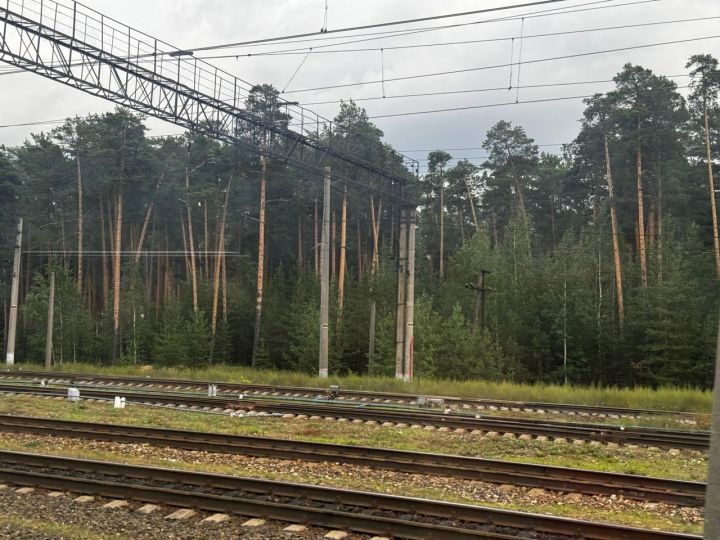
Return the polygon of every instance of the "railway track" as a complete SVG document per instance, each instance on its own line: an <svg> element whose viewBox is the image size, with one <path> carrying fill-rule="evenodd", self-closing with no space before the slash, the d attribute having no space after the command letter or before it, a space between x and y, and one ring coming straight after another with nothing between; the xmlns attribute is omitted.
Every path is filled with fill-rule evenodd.
<svg viewBox="0 0 720 540"><path fill-rule="evenodd" d="M123 395L129 402L170 405L177 407L222 411L251 415L255 414L291 416L299 418L334 418L347 421L352 420L404 426L431 426L449 429L471 430L485 434L520 436L539 438L589 441L705 451L709 446L709 432L696 430L674 430L562 422L533 419L508 418L465 414L451 414L413 409L389 408L332 402L297 403L284 401L239 399L235 396L209 398L195 395L139 391L126 388L97 389L82 388L83 398L108 400L117 395ZM57 397L66 395L66 389L37 386L0 385L0 393L30 394Z"/></svg>
<svg viewBox="0 0 720 540"><path fill-rule="evenodd" d="M138 443L192 450L295 460L337 462L409 473L427 474L502 484L507 484L591 495L616 495L635 500L659 502L689 506L700 506L704 503L705 485L701 483L531 464L509 462L468 457L332 444L177 430L2 415L0 419L0 431L26 433L45 436L55 436L125 443Z"/></svg>
<svg viewBox="0 0 720 540"><path fill-rule="evenodd" d="M505 540L527 537L530 530L536 539L561 539L612 540L622 539L653 540L699 540L700 536L635 528L603 523L428 500L248 478L59 457L34 454L0 451L0 481L21 485L60 490L174 506L191 507L202 510L284 521L300 522L322 527L339 527L363 533L380 534L413 539L445 539L486 538Z"/></svg>
<svg viewBox="0 0 720 540"><path fill-rule="evenodd" d="M338 401L359 401L376 403L417 404L418 400L461 409L498 410L520 412L536 412L617 418L636 418L646 416L670 416L691 420L707 415L703 413L573 404L452 397L448 396L424 396L396 393L342 389L332 398ZM203 391L211 384L216 385L219 392L241 393L253 395L315 398L319 396L328 397L331 393L329 389L304 387L233 383L176 379L123 376L113 376L59 372L25 371L12 370L0 373L0 378L27 378L38 381L43 379L69 383L97 383L117 385L131 385L157 388L162 387Z"/></svg>

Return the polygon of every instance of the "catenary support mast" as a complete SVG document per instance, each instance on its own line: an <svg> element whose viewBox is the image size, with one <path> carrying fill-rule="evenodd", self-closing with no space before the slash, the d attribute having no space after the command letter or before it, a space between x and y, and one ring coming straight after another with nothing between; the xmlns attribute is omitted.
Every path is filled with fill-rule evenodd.
<svg viewBox="0 0 720 540"><path fill-rule="evenodd" d="M17 319L21 257L23 218L19 218L17 225L12 280L8 330L6 361L7 365L14 365L15 344L17 327Z"/></svg>

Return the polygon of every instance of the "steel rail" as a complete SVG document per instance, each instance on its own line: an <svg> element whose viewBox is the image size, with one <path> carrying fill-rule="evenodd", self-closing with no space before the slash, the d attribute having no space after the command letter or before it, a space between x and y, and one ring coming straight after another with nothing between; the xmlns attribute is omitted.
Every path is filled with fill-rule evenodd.
<svg viewBox="0 0 720 540"><path fill-rule="evenodd" d="M389 422L473 430L539 437L592 440L625 444L701 450L707 450L709 446L709 431L674 430L576 423L529 419L508 418L479 415L445 414L434 412L339 404L333 402L313 403L294 403L281 401L202 397L194 395L178 395L165 392L144 392L130 391L126 388L111 388L107 390L89 389L84 388L82 394L85 398L106 400L121 394L130 402L167 404L187 407L229 409L244 413L248 412L283 415L289 414L381 422ZM50 396L64 396L67 392L62 388L55 388L35 386L0 385L0 393L32 394Z"/></svg>
<svg viewBox="0 0 720 540"><path fill-rule="evenodd" d="M448 406L484 408L494 407L515 410L550 411L613 415L624 417L651 416L678 416L685 417L708 416L704 413L577 404L474 398L463 398L452 396L420 395L347 389L339 389L336 400L355 399L371 401L384 401L400 403L417 403L419 397L441 401ZM214 381L127 376L100 375L79 373L12 370L0 373L0 378L10 377L55 380L135 384L147 386L171 386L184 388L203 389L212 384L216 385L219 391L269 394L278 393L287 395L318 396L330 396L329 388L322 388L223 382Z"/></svg>
<svg viewBox="0 0 720 540"><path fill-rule="evenodd" d="M282 439L124 425L59 420L31 417L0 415L0 431L126 443L140 443L182 449L294 460L336 462L408 473L427 474L487 482L603 496L616 495L635 500L658 502L690 506L703 506L705 487L704 483L587 470L449 455Z"/></svg>
<svg viewBox="0 0 720 540"><path fill-rule="evenodd" d="M204 510L287 521L298 521L324 527L339 527L374 534L387 534L411 539L518 538L528 530L540 535L551 535L590 540L615 540L624 538L642 540L700 540L699 536L680 533L658 531L603 523L414 498L301 484L178 470L14 452L0 451L0 480L17 484L88 493L110 497L119 497L174 506L189 506Z"/></svg>

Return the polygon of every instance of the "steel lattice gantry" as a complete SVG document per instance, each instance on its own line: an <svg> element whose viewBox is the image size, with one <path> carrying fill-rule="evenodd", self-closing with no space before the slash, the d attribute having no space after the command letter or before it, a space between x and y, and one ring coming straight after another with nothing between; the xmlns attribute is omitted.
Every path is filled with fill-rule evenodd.
<svg viewBox="0 0 720 540"><path fill-rule="evenodd" d="M342 145L347 143L348 137L335 137L332 122L294 103L278 100L290 119L289 126L273 123L242 107L252 85L179 49L112 19L77 2L60 2L53 0L0 0L0 60L143 113L232 144L238 145L251 152L282 161L320 176L329 159L339 169L358 171L378 180L379 189L369 188L369 181L361 186L384 196L401 207L405 223L414 222L415 203L405 198L403 189L408 177L407 169L397 164L409 162L412 169L417 170L417 162L391 151L388 160L390 169L375 165L348 152ZM412 377L412 290L407 290L409 263L399 261L398 294L398 314L405 313L398 325L398 377ZM361 184L356 180L333 170L333 178L349 184ZM406 225L400 236L407 242L410 231Z"/></svg>
<svg viewBox="0 0 720 540"><path fill-rule="evenodd" d="M0 0L0 60L152 116L265 155L322 174L322 163L327 159L361 170L383 181L387 189L383 194L400 204L413 204L402 197L399 188L408 178L401 170L394 171L375 165L347 152L332 142L333 123L294 103L278 101L299 131L268 121L244 108L243 103L252 85L179 49L105 16L77 2L62 3L54 0ZM318 136L307 136L308 131L326 135L321 143ZM410 159L395 153L395 161ZM263 133L262 146L258 142L257 133ZM351 181L334 173L341 181Z"/></svg>

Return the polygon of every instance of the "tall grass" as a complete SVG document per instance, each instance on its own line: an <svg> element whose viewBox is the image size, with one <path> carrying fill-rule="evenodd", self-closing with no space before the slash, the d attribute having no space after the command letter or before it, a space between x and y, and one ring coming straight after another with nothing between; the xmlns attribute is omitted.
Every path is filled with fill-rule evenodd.
<svg viewBox="0 0 720 540"><path fill-rule="evenodd" d="M624 388L585 386L569 386L542 384L526 384L480 380L458 381L435 379L418 379L408 382L386 377L373 377L353 375L343 376L332 376L326 379L303 373L285 371L255 370L247 367L222 365L199 369L178 367L159 367L126 365L114 366L103 366L87 363L76 363L57 366L56 371L118 375L124 375L247 383L267 384L282 386L304 386L324 388L336 383L341 388L386 392L526 401L595 405L709 413L712 407L712 392L697 389L669 387L656 389L646 388ZM24 364L15 367L20 370L43 370L42 365Z"/></svg>

